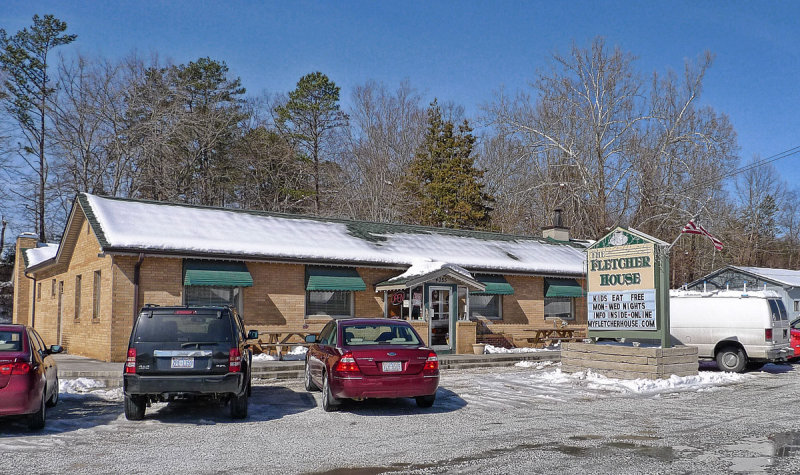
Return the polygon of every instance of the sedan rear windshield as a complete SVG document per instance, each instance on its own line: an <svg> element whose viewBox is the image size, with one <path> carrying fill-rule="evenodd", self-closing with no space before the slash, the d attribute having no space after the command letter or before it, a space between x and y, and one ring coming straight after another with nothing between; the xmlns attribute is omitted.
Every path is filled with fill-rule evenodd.
<svg viewBox="0 0 800 475"><path fill-rule="evenodd" d="M386 344L409 345L418 345L420 341L410 327L402 325L382 324L359 324L357 325L343 325L344 344L349 346Z"/></svg>
<svg viewBox="0 0 800 475"><path fill-rule="evenodd" d="M135 342L232 342L232 331L229 317L218 312L208 312L189 310L177 310L169 312L153 312L151 317L149 312L144 312L140 315L135 335Z"/></svg>
<svg viewBox="0 0 800 475"><path fill-rule="evenodd" d="M17 352L22 351L22 336L21 332L11 331L0 331L0 352Z"/></svg>

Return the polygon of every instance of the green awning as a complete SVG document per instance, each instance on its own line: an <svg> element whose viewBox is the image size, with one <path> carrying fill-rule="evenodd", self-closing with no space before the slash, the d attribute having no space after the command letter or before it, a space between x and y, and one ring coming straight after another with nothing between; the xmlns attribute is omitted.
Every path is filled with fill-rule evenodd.
<svg viewBox="0 0 800 475"><path fill-rule="evenodd" d="M343 268L312 267L306 266L306 290L311 291L362 291L366 290L366 285L363 280L354 268Z"/></svg>
<svg viewBox="0 0 800 475"><path fill-rule="evenodd" d="M586 295L580 284L575 279L566 279L544 278L544 291L545 297L582 297Z"/></svg>
<svg viewBox="0 0 800 475"><path fill-rule="evenodd" d="M514 289L506 280L503 276L495 275L475 275L476 280L484 284L485 286L485 290L481 292L472 292L475 294L506 295L510 295L514 294Z"/></svg>
<svg viewBox="0 0 800 475"><path fill-rule="evenodd" d="M207 286L230 287L249 287L253 286L253 280L247 268L246 264L242 262L220 261L192 260L184 260L184 286Z"/></svg>

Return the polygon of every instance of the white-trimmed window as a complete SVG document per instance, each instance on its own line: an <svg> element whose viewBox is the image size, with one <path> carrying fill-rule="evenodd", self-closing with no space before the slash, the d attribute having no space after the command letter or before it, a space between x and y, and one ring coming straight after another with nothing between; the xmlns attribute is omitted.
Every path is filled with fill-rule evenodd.
<svg viewBox="0 0 800 475"><path fill-rule="evenodd" d="M575 319L574 310L574 298L568 297L545 297L544 302L544 319L550 319L573 320Z"/></svg>
<svg viewBox="0 0 800 475"><path fill-rule="evenodd" d="M348 318L353 316L353 302L354 296L352 291L306 291L306 317L325 316L335 318Z"/></svg>
<svg viewBox="0 0 800 475"><path fill-rule="evenodd" d="M502 295L494 294L469 294L469 301L470 317L473 318L481 317L494 320L502 319Z"/></svg>

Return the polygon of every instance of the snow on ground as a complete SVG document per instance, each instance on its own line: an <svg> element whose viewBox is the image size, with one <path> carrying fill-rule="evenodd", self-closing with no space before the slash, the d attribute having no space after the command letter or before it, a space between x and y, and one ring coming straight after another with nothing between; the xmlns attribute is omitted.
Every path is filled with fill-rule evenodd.
<svg viewBox="0 0 800 475"><path fill-rule="evenodd" d="M68 399L81 397L88 395L101 399L109 401L123 401L123 392L121 388L106 389L106 385L104 382L88 378L76 378L78 379L60 380L59 385L60 397Z"/></svg>
<svg viewBox="0 0 800 475"><path fill-rule="evenodd" d="M509 348L498 347L491 345L487 344L484 353L487 354L512 353L524 353L545 351L549 350L546 348L527 348L523 347L519 348Z"/></svg>
<svg viewBox="0 0 800 475"><path fill-rule="evenodd" d="M282 360L286 361L289 360L304 360L307 351L307 347L301 346L295 346L289 352L282 354ZM255 361L276 361L280 359L276 356L271 355L264 353L256 355L254 355L252 359Z"/></svg>

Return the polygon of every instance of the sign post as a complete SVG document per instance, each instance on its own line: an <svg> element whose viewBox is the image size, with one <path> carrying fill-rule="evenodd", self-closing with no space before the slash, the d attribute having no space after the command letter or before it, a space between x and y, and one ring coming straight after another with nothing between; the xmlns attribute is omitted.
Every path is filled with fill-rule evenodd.
<svg viewBox="0 0 800 475"><path fill-rule="evenodd" d="M662 348L671 347L669 319L669 244L633 229L618 227L587 249L587 273L588 337L593 338L623 338L633 340L658 340Z"/></svg>

